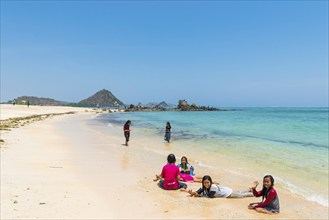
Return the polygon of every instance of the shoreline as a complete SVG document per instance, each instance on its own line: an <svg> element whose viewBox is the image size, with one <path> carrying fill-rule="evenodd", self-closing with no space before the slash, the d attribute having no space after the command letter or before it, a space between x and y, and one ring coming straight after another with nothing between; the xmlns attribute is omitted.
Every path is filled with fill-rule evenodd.
<svg viewBox="0 0 329 220"><path fill-rule="evenodd" d="M166 146L162 141L137 135L131 140L129 148L122 145L124 140L121 127L107 127L90 119L97 114L83 110L76 114L63 115L36 122L5 133L6 147L1 149L1 219L44 218L78 219L122 218L157 219L180 218L204 219L208 218L225 219L239 218L244 219L286 219L321 218L326 219L328 209L302 199L287 192L278 185L281 207L281 213L277 215L263 215L247 209L247 205L251 202L258 202L260 198L230 199L209 199L188 197L185 193L174 191L167 192L159 188L153 181L154 175L159 173L166 160L166 154L173 150L178 160L184 153L176 142ZM243 184L240 176L222 170L220 174L212 173L213 177L223 176L222 185L238 189L247 186L252 183ZM188 183L188 188L195 190L201 187L199 183ZM206 167L197 167L197 172L204 173L209 172ZM194 161L197 157L193 155L189 156Z"/></svg>

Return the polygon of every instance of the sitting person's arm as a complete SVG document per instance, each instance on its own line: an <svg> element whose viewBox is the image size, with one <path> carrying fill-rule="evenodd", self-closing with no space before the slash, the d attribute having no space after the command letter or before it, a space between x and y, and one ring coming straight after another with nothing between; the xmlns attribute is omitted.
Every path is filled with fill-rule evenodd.
<svg viewBox="0 0 329 220"><path fill-rule="evenodd" d="M189 175L190 171L190 164L187 164L186 167L188 168L184 169L183 170L184 173L188 173Z"/></svg>
<svg viewBox="0 0 329 220"><path fill-rule="evenodd" d="M156 178L152 181L156 181L164 179L163 178L161 174L160 175L156 175Z"/></svg>
<svg viewBox="0 0 329 220"><path fill-rule="evenodd" d="M253 184L253 186L249 188L251 192L252 190L253 194L255 197L259 197L263 195L262 192L263 191L257 191L256 189L259 183L258 181L254 181Z"/></svg>
<svg viewBox="0 0 329 220"><path fill-rule="evenodd" d="M262 203L258 204L255 206L253 207L257 208L259 207L263 208L265 207L273 201L277 195L276 191L273 189L271 189L268 194L267 198Z"/></svg>

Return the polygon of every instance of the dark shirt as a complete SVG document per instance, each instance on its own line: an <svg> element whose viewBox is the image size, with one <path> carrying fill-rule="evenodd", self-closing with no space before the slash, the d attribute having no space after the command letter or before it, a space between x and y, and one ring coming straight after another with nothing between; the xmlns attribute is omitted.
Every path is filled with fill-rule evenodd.
<svg viewBox="0 0 329 220"><path fill-rule="evenodd" d="M125 124L123 128L125 134L130 134L130 125L129 124Z"/></svg>
<svg viewBox="0 0 329 220"><path fill-rule="evenodd" d="M210 198L214 198L216 193L216 191L213 191L209 190L209 193L206 189L200 188L197 192L199 195L206 196Z"/></svg>

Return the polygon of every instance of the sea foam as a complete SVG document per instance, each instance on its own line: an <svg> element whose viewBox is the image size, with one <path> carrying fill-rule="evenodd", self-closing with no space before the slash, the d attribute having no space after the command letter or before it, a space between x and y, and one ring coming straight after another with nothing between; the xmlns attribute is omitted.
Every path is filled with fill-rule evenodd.
<svg viewBox="0 0 329 220"><path fill-rule="evenodd" d="M278 177L275 177L276 181L280 183L283 187L287 189L291 192L298 195L302 196L304 198L309 201L315 202L323 206L328 207L329 207L329 204L328 197L323 196L325 195L320 195L312 191L312 190L300 188L293 184L288 181L282 179Z"/></svg>

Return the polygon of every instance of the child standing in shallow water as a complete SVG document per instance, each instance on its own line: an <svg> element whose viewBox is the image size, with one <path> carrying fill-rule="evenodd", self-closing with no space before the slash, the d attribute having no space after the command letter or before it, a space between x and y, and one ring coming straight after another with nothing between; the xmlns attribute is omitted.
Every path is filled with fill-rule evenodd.
<svg viewBox="0 0 329 220"><path fill-rule="evenodd" d="M129 119L124 125L123 129L124 131L124 135L126 140L125 145L128 146L128 144L130 136L130 128L131 122Z"/></svg>
<svg viewBox="0 0 329 220"><path fill-rule="evenodd" d="M167 122L166 124L165 131L165 135L164 140L168 142L169 144L171 137L171 127L170 122Z"/></svg>
<svg viewBox="0 0 329 220"><path fill-rule="evenodd" d="M263 198L262 202L249 204L248 208L251 209L255 209L255 211L268 214L279 213L280 211L279 201L278 196L275 189L273 188L274 184L274 178L270 175L266 175L263 179L263 187L261 191L256 191L256 189L258 185L258 181L255 181L253 186L251 188L255 197L258 197L263 196ZM265 202L264 200L265 197Z"/></svg>

